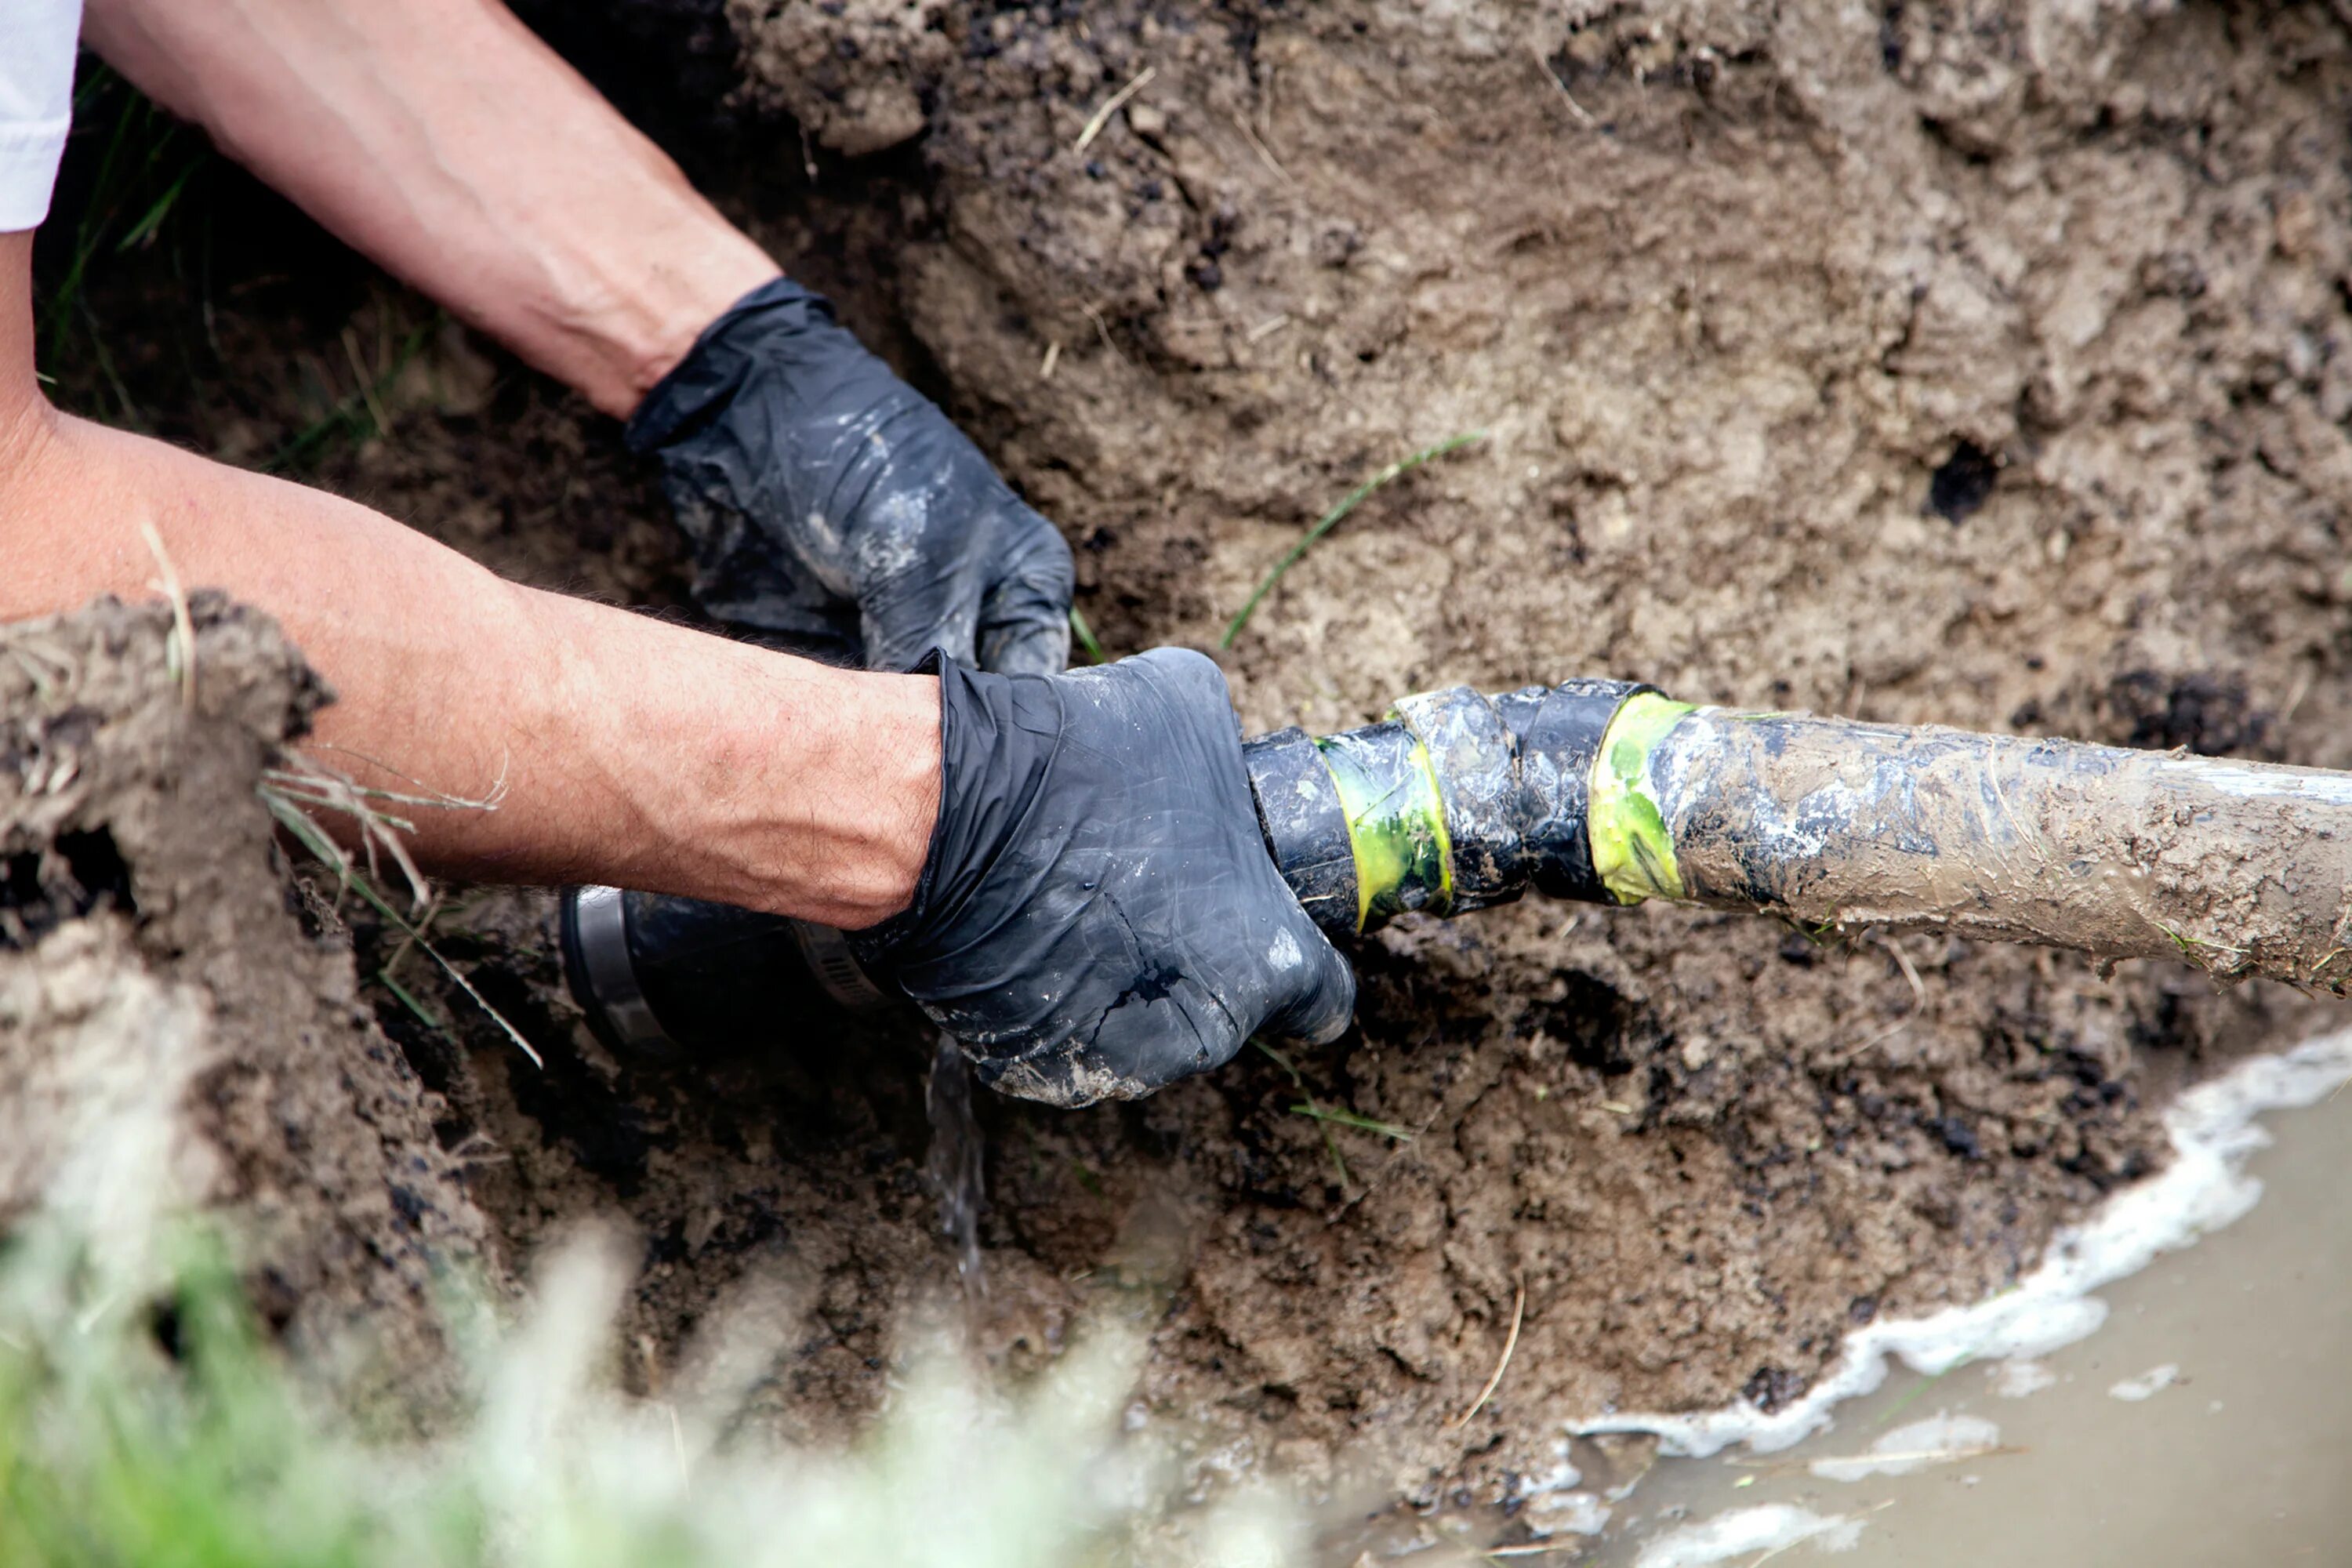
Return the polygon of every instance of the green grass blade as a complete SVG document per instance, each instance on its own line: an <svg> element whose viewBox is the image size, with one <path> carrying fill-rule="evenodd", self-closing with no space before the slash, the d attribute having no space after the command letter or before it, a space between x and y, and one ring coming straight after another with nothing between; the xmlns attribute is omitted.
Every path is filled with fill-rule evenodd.
<svg viewBox="0 0 2352 1568"><path fill-rule="evenodd" d="M1312 1100L1290 1108L1292 1113L1385 1136L1399 1142L1411 1142L1414 1135L1412 1131L1395 1124L1366 1117L1343 1110L1323 1106Z"/></svg>
<svg viewBox="0 0 2352 1568"><path fill-rule="evenodd" d="M1069 621L1073 634L1079 646L1087 655L1092 663L1098 665L1110 662L1102 646L1081 611L1074 604L1069 612Z"/></svg>
<svg viewBox="0 0 2352 1568"><path fill-rule="evenodd" d="M259 468L263 473L278 474L313 456L318 448L338 434L350 434L360 439L380 433L372 409L423 346L440 318L415 328L404 338L399 352L373 383L340 398L327 413L281 445Z"/></svg>
<svg viewBox="0 0 2352 1568"><path fill-rule="evenodd" d="M1276 1064L1289 1078L1295 1086L1303 1093L1307 1092L1303 1075L1287 1056L1258 1038L1253 1037L1249 1044Z"/></svg>
<svg viewBox="0 0 2352 1568"><path fill-rule="evenodd" d="M1949 1365L1936 1373L1926 1376L1896 1400L1871 1424L1874 1430L1887 1426L1897 1415L1928 1390L1952 1373L1969 1363L1973 1357L1971 1353L1961 1355Z"/></svg>
<svg viewBox="0 0 2352 1568"><path fill-rule="evenodd" d="M143 214L125 233L115 247L116 254L124 254L152 241L170 215L204 160L200 158L190 162Z"/></svg>
<svg viewBox="0 0 2352 1568"><path fill-rule="evenodd" d="M1310 547L1377 490L1422 465L1484 438L1486 431L1476 430L1459 434L1391 463L1350 492L1319 519L1266 574L1226 628L1219 646L1229 650L1261 603Z"/></svg>
<svg viewBox="0 0 2352 1568"><path fill-rule="evenodd" d="M116 398L124 427L140 434L152 434L152 430L119 371L94 314L85 300L81 302L82 310L89 324L91 356L106 384Z"/></svg>
<svg viewBox="0 0 2352 1568"><path fill-rule="evenodd" d="M377 978L418 1020L437 1033L447 1034L447 1026L428 1010L422 1002L396 980L387 966L378 972Z"/></svg>

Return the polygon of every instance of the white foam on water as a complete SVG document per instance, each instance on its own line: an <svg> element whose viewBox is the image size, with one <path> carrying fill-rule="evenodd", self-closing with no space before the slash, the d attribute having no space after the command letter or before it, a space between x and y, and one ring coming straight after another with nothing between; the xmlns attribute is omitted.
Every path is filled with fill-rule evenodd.
<svg viewBox="0 0 2352 1568"><path fill-rule="evenodd" d="M1769 1504L1730 1511L1698 1523L1681 1527L1647 1543L1636 1560L1635 1568L1700 1568L1756 1553L1777 1553L1805 1542L1829 1552L1849 1550L1856 1544L1864 1524L1862 1520L1845 1515L1822 1516L1793 1504Z"/></svg>
<svg viewBox="0 0 2352 1568"><path fill-rule="evenodd" d="M1904 1475L1941 1464L1985 1457L2000 1447L2000 1428L1989 1419L1938 1411L1935 1416L1897 1427L1879 1436L1866 1454L1814 1459L1808 1468L1816 1478L1839 1481L1855 1481L1874 1476Z"/></svg>
<svg viewBox="0 0 2352 1568"><path fill-rule="evenodd" d="M1847 1335L1839 1361L1800 1398L1769 1414L1748 1403L1696 1415L1612 1414L1571 1426L1570 1434L1654 1433L1666 1455L1706 1458L1739 1442L1760 1453L1781 1450L1828 1426L1835 1405L1876 1390L1896 1359L1926 1375L1948 1372L1966 1360L2030 1359L2084 1338L2103 1323L2108 1308L2093 1292L2243 1216L2259 1200L2263 1184L2242 1169L2248 1157L2272 1141L2254 1120L2262 1113L2314 1105L2352 1078L2352 1028L2313 1038L2284 1053L2250 1058L2215 1079L2185 1091L2164 1114L2175 1157L2160 1173L2110 1196L2090 1218L2054 1236L2040 1266L2015 1287L1985 1300L1914 1320L1876 1321Z"/></svg>
<svg viewBox="0 0 2352 1568"><path fill-rule="evenodd" d="M2000 1397L2013 1399L2025 1398L2057 1383L2057 1375L2041 1362L2028 1358L2011 1358L1997 1363L1992 1380L1994 1392Z"/></svg>
<svg viewBox="0 0 2352 1568"><path fill-rule="evenodd" d="M1527 1504L1527 1514L1533 1531L1541 1537L1562 1533L1591 1537L1602 1533L1613 1511L1610 1504L1593 1492L1582 1490L1556 1490L1537 1495Z"/></svg>
<svg viewBox="0 0 2352 1568"><path fill-rule="evenodd" d="M2154 1367L2137 1376L2118 1381L2107 1390L2109 1396L2121 1401L2136 1403L2147 1400L2161 1390L2179 1381L2179 1368L2177 1363L2166 1363Z"/></svg>

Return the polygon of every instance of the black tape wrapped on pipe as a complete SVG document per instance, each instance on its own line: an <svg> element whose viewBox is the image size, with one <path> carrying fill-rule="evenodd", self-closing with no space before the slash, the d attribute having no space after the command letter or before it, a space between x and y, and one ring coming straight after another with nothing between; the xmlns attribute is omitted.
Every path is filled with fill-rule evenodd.
<svg viewBox="0 0 2352 1568"><path fill-rule="evenodd" d="M1310 916L1335 935L1367 931L1408 910L1449 915L1511 901L1531 887L1551 897L1615 901L1595 867L1589 829L1591 780L1603 739L1625 699L1654 689L1619 681L1579 680L1550 688L1530 687L1491 699L1464 686L1404 699L1382 722L1318 739L1294 727L1249 742L1244 748L1265 836L1277 866Z"/></svg>
<svg viewBox="0 0 2352 1568"><path fill-rule="evenodd" d="M1524 833L1530 857L1529 872L1534 890L1548 897L1592 902L1615 902L1595 868L1589 828L1591 777L1603 739L1626 700L1637 694L1656 694L1657 688L1639 683L1586 679L1550 687L1528 687L1496 697L1494 703L1517 741L1517 757L1535 813Z"/></svg>

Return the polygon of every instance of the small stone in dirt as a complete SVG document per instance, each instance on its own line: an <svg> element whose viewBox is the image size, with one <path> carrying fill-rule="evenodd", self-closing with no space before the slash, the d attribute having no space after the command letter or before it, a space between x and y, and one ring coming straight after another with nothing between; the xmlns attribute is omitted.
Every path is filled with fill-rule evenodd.
<svg viewBox="0 0 2352 1568"><path fill-rule="evenodd" d="M1798 1373L1776 1366L1766 1366L1759 1369L1742 1388L1742 1396L1768 1415L1801 1397L1810 1386L1810 1380Z"/></svg>
<svg viewBox="0 0 2352 1568"><path fill-rule="evenodd" d="M1937 1135L1949 1152L1963 1158L1972 1160L1983 1157L1981 1147L1974 1130L1958 1116L1947 1116L1927 1122L1927 1128Z"/></svg>
<svg viewBox="0 0 2352 1568"><path fill-rule="evenodd" d="M1994 489L1998 468L1991 456L1971 440L1962 439L1931 478L1928 498L1929 509L1957 526L1981 508Z"/></svg>

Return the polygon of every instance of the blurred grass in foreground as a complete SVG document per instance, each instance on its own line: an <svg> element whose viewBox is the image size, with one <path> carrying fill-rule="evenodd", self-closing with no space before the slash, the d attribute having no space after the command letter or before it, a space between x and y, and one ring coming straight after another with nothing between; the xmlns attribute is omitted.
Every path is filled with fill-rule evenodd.
<svg viewBox="0 0 2352 1568"><path fill-rule="evenodd" d="M767 1322L704 1355L697 1383L660 1402L626 1397L611 1385L612 1321L626 1278L616 1246L585 1237L554 1253L517 1323L500 1327L477 1298L458 1297L450 1317L472 1373L462 1415L428 1439L370 1437L366 1413L335 1409L258 1330L217 1245L176 1247L147 1289L50 1223L22 1226L0 1256L0 1563L16 1568L756 1568L760 1566L1207 1564L1242 1568L1294 1562L1297 1541L1292 1518L1263 1497L1186 1509L1173 1496L1172 1470L1121 1428L1141 1349L1134 1331L1103 1323L1018 1398L988 1392L941 1334L908 1360L866 1437L845 1451L813 1451L762 1438L740 1419L745 1397L797 1324Z"/></svg>

